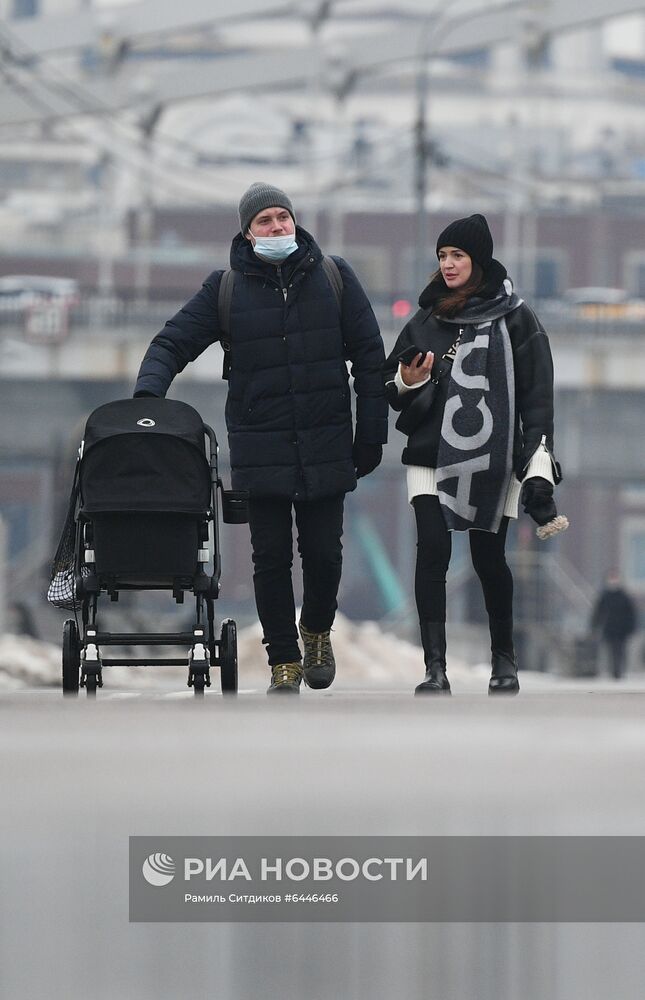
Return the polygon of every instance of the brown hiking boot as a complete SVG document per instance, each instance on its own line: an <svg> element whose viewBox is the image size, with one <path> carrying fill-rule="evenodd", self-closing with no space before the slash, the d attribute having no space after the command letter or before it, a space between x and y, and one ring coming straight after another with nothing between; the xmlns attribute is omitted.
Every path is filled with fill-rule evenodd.
<svg viewBox="0 0 645 1000"><path fill-rule="evenodd" d="M271 666L271 673L272 677L270 686L267 690L267 694L276 693L298 693L303 675L303 670L301 664L297 662L290 662Z"/></svg>
<svg viewBox="0 0 645 1000"><path fill-rule="evenodd" d="M300 621L299 630L304 646L303 670L305 683L312 689L323 689L329 687L334 680L336 669L335 661L330 639L330 630L318 633L309 632Z"/></svg>

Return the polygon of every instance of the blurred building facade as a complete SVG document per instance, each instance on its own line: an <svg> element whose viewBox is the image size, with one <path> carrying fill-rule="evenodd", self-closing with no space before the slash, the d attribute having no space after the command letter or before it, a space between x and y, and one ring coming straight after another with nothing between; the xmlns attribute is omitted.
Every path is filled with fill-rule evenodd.
<svg viewBox="0 0 645 1000"><path fill-rule="evenodd" d="M36 275L76 279L79 298L30 308L0 299L0 512L8 526L10 574L16 598L34 600L55 543L83 421L96 404L130 394L139 361L150 338L214 268L226 266L239 194L253 180L266 179L288 188L304 227L311 228L326 252L343 253L360 273L390 345L434 264L434 235L454 216L484 210L492 224L497 255L506 263L521 294L536 308L551 335L557 378L557 449L565 474L558 503L571 519L570 531L541 550L526 519L512 533L520 618L580 630L595 591L610 566L617 566L642 605L645 601L645 483L642 458L642 414L645 384L645 139L641 118L645 89L645 17L611 18L631 5L607 4L606 17L560 34L544 34L539 5L519 3L514 33L500 44L468 42L444 51L470 25L447 22L445 11L410 0L393 11L360 0L295 7L288 16L272 16L272 7L236 22L232 4L211 4L211 24L198 32L193 21L152 35L144 17L131 37L121 37L120 5L56 0L0 0L7 86L0 103L0 276ZM343 605L349 615L400 620L409 613L415 530L405 495L400 436L393 430L383 466L349 499ZM196 406L225 443L220 351L215 347L179 378L172 392ZM223 533L225 598L235 612L252 607L248 547L242 528ZM262 85L262 77L226 91L221 73L243 58L260 71L277 54L289 69L305 56L314 68L305 84ZM469 593L467 562L459 540L452 570L453 615L476 621L482 610ZM426 39L406 58L365 67L365 31L375 52L384 37L404 51L410 36ZM56 48L36 28L58 19L65 39L65 17L74 18L74 45ZM169 81L178 69L197 92L210 74L213 92L174 102ZM101 106L110 90L128 95L126 108ZM186 17L200 5L186 3Z"/></svg>

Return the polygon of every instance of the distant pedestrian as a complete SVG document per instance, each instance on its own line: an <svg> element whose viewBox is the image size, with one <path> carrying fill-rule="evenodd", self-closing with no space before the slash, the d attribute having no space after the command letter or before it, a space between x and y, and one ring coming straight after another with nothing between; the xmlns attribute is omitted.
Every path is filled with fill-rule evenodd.
<svg viewBox="0 0 645 1000"><path fill-rule="evenodd" d="M621 584L620 575L612 569L607 575L605 588L600 593L593 611L591 623L592 629L607 646L609 655L612 676L618 681L624 676L626 664L627 641L637 628L637 614L635 604Z"/></svg>

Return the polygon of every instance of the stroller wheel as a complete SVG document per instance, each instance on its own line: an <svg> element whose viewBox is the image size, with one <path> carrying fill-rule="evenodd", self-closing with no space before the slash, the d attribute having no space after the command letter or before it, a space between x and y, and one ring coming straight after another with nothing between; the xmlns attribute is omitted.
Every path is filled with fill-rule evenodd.
<svg viewBox="0 0 645 1000"><path fill-rule="evenodd" d="M75 620L70 619L65 622L63 630L62 657L62 688L65 695L77 695L79 690L80 654L80 645L78 628Z"/></svg>
<svg viewBox="0 0 645 1000"><path fill-rule="evenodd" d="M223 694L236 694L238 689L237 637L236 624L232 619L226 619L222 624L220 643L220 654L219 658L221 675L221 686Z"/></svg>
<svg viewBox="0 0 645 1000"><path fill-rule="evenodd" d="M85 685L88 698L89 697L95 697L97 689L97 675L93 673L88 673L85 680Z"/></svg>
<svg viewBox="0 0 645 1000"><path fill-rule="evenodd" d="M205 690L205 678L203 674L196 674L193 679L193 684L194 694L199 697L203 697Z"/></svg>

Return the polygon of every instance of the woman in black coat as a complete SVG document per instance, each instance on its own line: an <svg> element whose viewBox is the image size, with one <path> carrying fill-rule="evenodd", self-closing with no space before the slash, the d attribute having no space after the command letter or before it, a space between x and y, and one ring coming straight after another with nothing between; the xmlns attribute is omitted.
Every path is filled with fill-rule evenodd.
<svg viewBox="0 0 645 1000"><path fill-rule="evenodd" d="M479 214L450 223L437 240L438 269L419 298L420 309L406 325L385 365L386 388L391 405L402 412L396 426L409 436L401 461L407 466L408 495L415 512L418 536L415 590L426 669L425 679L416 687L416 694L451 693L446 671L446 573L451 555L451 531L468 531L473 565L482 585L490 626L492 661L489 693L518 693L517 667L513 645L513 579L504 554L509 519L516 517L522 484L524 508L539 525L538 533L543 539L567 526L566 518L557 516L552 487L562 479L553 455L553 368L548 338L535 314L513 291L504 266L493 258L493 240L485 217Z"/></svg>

